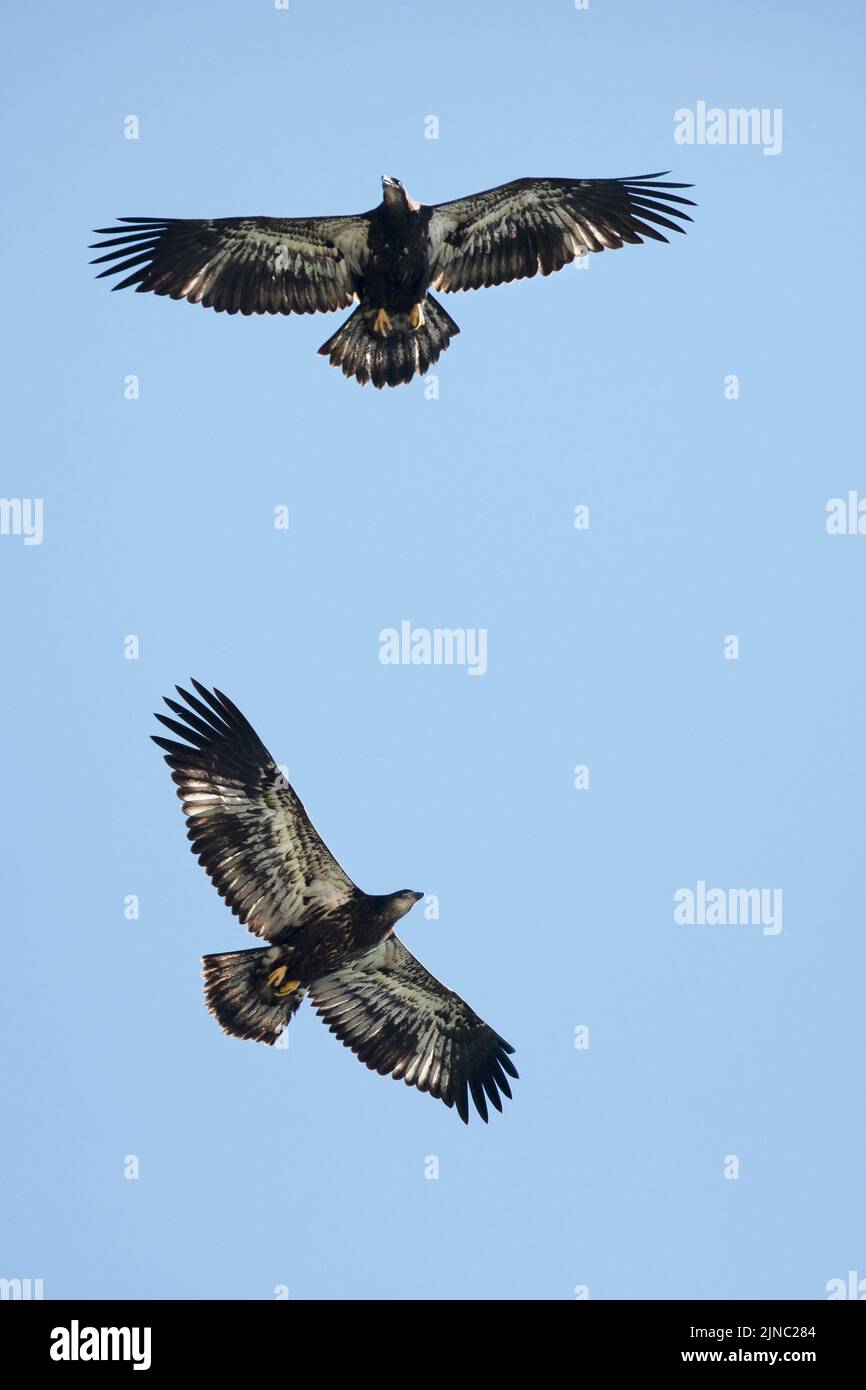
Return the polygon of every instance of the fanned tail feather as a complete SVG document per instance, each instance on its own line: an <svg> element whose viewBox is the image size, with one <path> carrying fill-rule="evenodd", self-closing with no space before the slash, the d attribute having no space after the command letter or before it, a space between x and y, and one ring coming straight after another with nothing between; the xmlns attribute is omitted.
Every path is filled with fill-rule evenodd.
<svg viewBox="0 0 866 1390"><path fill-rule="evenodd" d="M278 966L283 955L279 948L267 947L208 955L202 958L206 1005L225 1032L236 1037L273 1044L299 1007L305 992L301 985L281 998L268 983L268 975Z"/></svg>
<svg viewBox="0 0 866 1390"><path fill-rule="evenodd" d="M377 388L409 383L415 375L424 374L448 346L452 337L461 331L453 319L429 293L423 301L424 323L417 329L395 328L384 337L372 332L370 310L365 306L359 307L337 331L318 351L329 358L331 365L340 367L346 377L355 377L362 385L371 382Z"/></svg>

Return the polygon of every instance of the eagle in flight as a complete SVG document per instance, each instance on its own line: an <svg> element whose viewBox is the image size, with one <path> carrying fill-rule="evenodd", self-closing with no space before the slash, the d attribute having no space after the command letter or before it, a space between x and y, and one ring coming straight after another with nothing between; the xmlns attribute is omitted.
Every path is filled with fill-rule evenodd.
<svg viewBox="0 0 866 1390"><path fill-rule="evenodd" d="M469 1096L486 1123L488 1101L501 1112L501 1093L510 1098L509 1078L519 1075L509 1057L515 1051L455 993L436 980L394 935L395 925L424 894L407 890L381 895L366 894L351 881L316 832L301 802L243 714L225 695L193 681L197 696L176 687L185 705L165 696L174 719L158 713L155 717L184 743L151 735L163 750L185 812L192 851L233 913L267 946L203 957L206 1004L226 1033L273 1045L307 995L332 1032L369 1067L437 1097L469 1123Z"/></svg>
<svg viewBox="0 0 866 1390"><path fill-rule="evenodd" d="M380 388L409 382L436 362L460 328L428 290L453 291L486 287L559 270L578 256L642 242L644 237L667 242L659 227L682 233L692 201L673 192L690 185L660 181L661 173L614 179L522 178L458 200L429 206L414 201L397 178L383 177L383 201L371 211L355 215L285 219L261 216L209 219L123 218L118 225L97 230L104 239L90 248L105 250L92 264L110 263L99 277L129 272L113 288L133 287L234 314L335 312L359 301L352 315L318 350L347 376Z"/></svg>

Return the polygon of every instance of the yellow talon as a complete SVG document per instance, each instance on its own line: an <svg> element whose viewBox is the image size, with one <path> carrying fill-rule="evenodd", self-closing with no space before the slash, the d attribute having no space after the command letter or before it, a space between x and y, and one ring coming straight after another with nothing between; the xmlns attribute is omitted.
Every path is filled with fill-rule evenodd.
<svg viewBox="0 0 866 1390"><path fill-rule="evenodd" d="M413 329L417 329L424 325L424 319L423 304L419 302L413 306L410 312L409 319L410 324Z"/></svg>
<svg viewBox="0 0 866 1390"><path fill-rule="evenodd" d="M372 326L372 331L383 336L387 336L393 329L393 325L391 320L385 309L381 308L378 312Z"/></svg>
<svg viewBox="0 0 866 1390"><path fill-rule="evenodd" d="M271 985L277 995L284 997L294 991L300 984L300 980L291 980L284 984L282 983L287 972L287 965L282 965L273 971L267 978L267 983Z"/></svg>

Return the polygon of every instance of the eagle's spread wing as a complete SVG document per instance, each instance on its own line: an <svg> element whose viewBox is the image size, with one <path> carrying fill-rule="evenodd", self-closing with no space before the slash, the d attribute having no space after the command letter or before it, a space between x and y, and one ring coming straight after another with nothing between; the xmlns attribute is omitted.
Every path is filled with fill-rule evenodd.
<svg viewBox="0 0 866 1390"><path fill-rule="evenodd" d="M90 249L114 248L91 263L111 262L99 277L130 271L113 289L135 286L138 292L149 291L232 313L307 313L336 310L352 304L356 291L356 277L367 258L368 218L363 215L301 219L250 217L202 220L134 218L119 219L120 225L98 230L98 234L107 238Z"/></svg>
<svg viewBox="0 0 866 1390"><path fill-rule="evenodd" d="M672 219L691 220L679 205L693 206L692 201L670 192L690 185L658 181L659 174L607 180L522 178L466 198L433 206L429 230L432 286L445 291L474 289L559 270L578 255L640 242L646 237L667 242L657 226L680 232L685 229Z"/></svg>
<svg viewBox="0 0 866 1390"><path fill-rule="evenodd" d="M486 1098L501 1112L500 1092L511 1098L507 1075L518 1076L509 1055L515 1050L478 1017L460 997L433 977L395 936L354 962L310 984L310 999L332 1032L371 1069L391 1076L443 1100L448 1107L455 1106L464 1122L469 1122L468 1092L483 1120L488 1120Z"/></svg>
<svg viewBox="0 0 866 1390"><path fill-rule="evenodd" d="M234 914L256 935L273 942L287 939L293 926L341 906L358 891L316 832L301 802L245 717L226 696L192 681L200 699L177 687L188 708L167 697L164 701L180 720L156 714L161 723L188 742L182 744L153 734L154 741L163 748L186 815L191 849Z"/></svg>

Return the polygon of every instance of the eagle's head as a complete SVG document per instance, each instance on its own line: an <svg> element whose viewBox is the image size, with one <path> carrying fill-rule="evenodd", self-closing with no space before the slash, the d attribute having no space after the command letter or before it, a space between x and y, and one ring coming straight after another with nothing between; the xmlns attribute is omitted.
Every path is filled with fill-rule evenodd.
<svg viewBox="0 0 866 1390"><path fill-rule="evenodd" d="M380 919L387 925L392 925L409 912L416 902L423 898L423 893L407 890L403 890L392 894L382 895L376 895L376 905Z"/></svg>
<svg viewBox="0 0 866 1390"><path fill-rule="evenodd" d="M382 176L383 199L384 203L391 211L404 210L417 210L420 205L410 198L404 186L401 181L390 176Z"/></svg>

